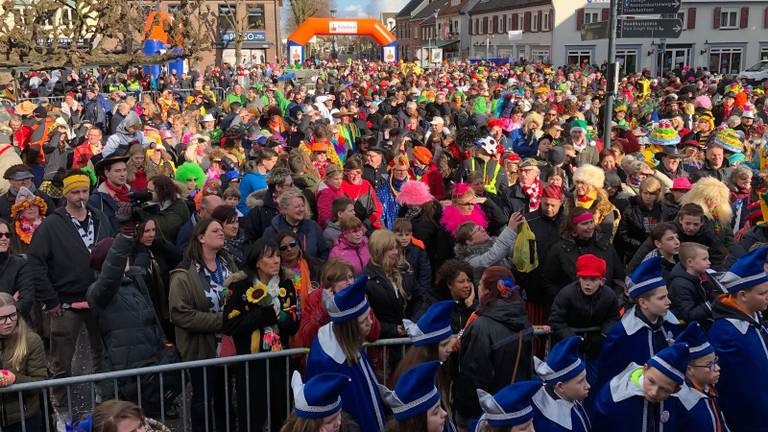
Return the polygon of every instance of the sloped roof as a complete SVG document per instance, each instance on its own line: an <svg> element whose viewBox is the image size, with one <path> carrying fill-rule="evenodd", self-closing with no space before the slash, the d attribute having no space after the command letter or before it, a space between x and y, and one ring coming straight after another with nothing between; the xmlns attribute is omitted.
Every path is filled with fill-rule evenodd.
<svg viewBox="0 0 768 432"><path fill-rule="evenodd" d="M525 7L540 5L551 4L551 0L480 0L474 7L469 10L469 14L476 14L500 10L510 10Z"/></svg>
<svg viewBox="0 0 768 432"><path fill-rule="evenodd" d="M409 17L412 13L424 0L411 0L396 14L396 18Z"/></svg>
<svg viewBox="0 0 768 432"><path fill-rule="evenodd" d="M435 11L442 7L446 4L448 4L450 0L435 0L429 4L418 13L413 19L430 19L434 20L433 16Z"/></svg>

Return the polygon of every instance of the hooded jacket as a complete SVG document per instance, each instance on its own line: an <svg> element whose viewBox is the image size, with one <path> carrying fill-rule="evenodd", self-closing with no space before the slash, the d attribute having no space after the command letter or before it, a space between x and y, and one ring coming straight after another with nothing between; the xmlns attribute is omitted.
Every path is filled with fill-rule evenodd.
<svg viewBox="0 0 768 432"><path fill-rule="evenodd" d="M768 393L762 389L768 388L768 375L764 371L768 369L768 326L761 313L749 316L737 308L733 301L724 294L713 305L713 316L715 320L709 333L709 339L718 354L721 376L718 387L722 409L731 431L748 432L764 431L768 420Z"/></svg>
<svg viewBox="0 0 768 432"><path fill-rule="evenodd" d="M520 301L497 300L484 310L478 312L478 317L466 328L461 340L459 374L455 381L454 408L463 418L475 418L482 413L480 408L476 390L481 389L489 393L494 394L511 383L518 357L519 363L515 380L520 381L528 379L532 376L531 351L531 334L524 303Z"/></svg>
<svg viewBox="0 0 768 432"><path fill-rule="evenodd" d="M59 207L50 214L37 229L28 250L28 269L35 291L35 298L48 310L64 303L83 301L89 286L95 279L94 274L89 265L90 254L65 208ZM89 205L85 205L94 221L94 244L105 238L113 235L112 225L104 214Z"/></svg>
<svg viewBox="0 0 768 432"><path fill-rule="evenodd" d="M325 229L329 221L333 219L335 215L333 215L332 208L333 201L337 198L345 196L344 195L340 188L336 188L324 181L319 183L316 194L317 212L317 221L321 228Z"/></svg>
<svg viewBox="0 0 768 432"><path fill-rule="evenodd" d="M115 134L111 135L107 140L102 151L102 156L105 158L116 152L125 154L133 141L136 141L146 148L152 143L145 138L144 134L140 131L133 133L129 132L129 127L137 123L141 126L141 121L138 115L132 110L118 126Z"/></svg>

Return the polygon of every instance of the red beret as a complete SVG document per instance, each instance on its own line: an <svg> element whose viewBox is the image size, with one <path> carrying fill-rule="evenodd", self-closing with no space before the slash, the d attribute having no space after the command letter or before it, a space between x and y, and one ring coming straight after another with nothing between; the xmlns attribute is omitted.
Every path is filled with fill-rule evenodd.
<svg viewBox="0 0 768 432"><path fill-rule="evenodd" d="M487 121L487 126L488 128L497 127L501 128L503 127L503 123L501 119L497 118L494 118Z"/></svg>
<svg viewBox="0 0 768 432"><path fill-rule="evenodd" d="M577 277L597 277L601 278L605 277L606 269L606 263L603 259L591 254L585 254L578 257L576 263Z"/></svg>

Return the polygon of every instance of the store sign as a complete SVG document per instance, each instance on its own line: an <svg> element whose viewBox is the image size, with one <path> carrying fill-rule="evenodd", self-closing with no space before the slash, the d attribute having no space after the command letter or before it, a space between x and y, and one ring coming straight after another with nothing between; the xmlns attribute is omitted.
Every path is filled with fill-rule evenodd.
<svg viewBox="0 0 768 432"><path fill-rule="evenodd" d="M259 42L266 41L266 32L244 32L242 36L244 42ZM221 34L221 41L224 43L232 42L235 40L236 32L225 32Z"/></svg>
<svg viewBox="0 0 768 432"><path fill-rule="evenodd" d="M358 30L357 23L356 21L329 21L329 34L357 34Z"/></svg>
<svg viewBox="0 0 768 432"><path fill-rule="evenodd" d="M396 54L395 47L393 46L386 46L384 47L383 48L383 58L385 62L394 62L396 59Z"/></svg>

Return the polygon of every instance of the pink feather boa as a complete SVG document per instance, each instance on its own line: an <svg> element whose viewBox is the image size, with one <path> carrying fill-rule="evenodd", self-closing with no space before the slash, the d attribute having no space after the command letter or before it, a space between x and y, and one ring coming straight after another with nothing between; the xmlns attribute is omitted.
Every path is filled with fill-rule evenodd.
<svg viewBox="0 0 768 432"><path fill-rule="evenodd" d="M452 205L447 206L443 209L443 213L440 222L455 238L456 232L461 225L466 222L472 222L484 228L487 228L488 222L480 205L475 204L471 214L467 216L462 214L458 208Z"/></svg>

